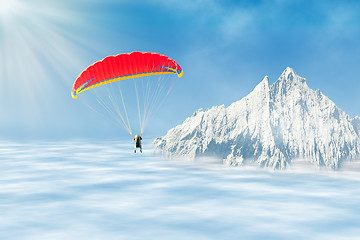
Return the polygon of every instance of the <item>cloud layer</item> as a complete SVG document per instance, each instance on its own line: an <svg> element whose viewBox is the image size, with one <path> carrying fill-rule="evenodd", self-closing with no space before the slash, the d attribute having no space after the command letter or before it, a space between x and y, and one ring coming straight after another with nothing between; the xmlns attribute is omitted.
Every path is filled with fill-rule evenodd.
<svg viewBox="0 0 360 240"><path fill-rule="evenodd" d="M191 163L164 159L154 156L147 146L143 155L131 153L133 146L127 143L107 142L98 142L86 143L78 141L65 143L33 143L27 144L2 142L0 149L0 213L0 239L177 239L265 239L352 239L360 234L358 226L360 209L358 205L360 198L360 177L348 172L271 172L251 169L227 168L212 162Z"/></svg>

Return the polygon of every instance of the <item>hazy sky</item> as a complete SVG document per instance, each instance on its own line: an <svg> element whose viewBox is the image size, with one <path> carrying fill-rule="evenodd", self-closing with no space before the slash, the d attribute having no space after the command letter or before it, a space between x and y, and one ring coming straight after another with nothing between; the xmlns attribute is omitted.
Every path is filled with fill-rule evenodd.
<svg viewBox="0 0 360 240"><path fill-rule="evenodd" d="M68 139L88 137L97 138L116 138L129 137L124 131L71 98L70 94L73 82L81 71L89 65L105 56L134 51L149 51L162 53L176 60L183 67L184 75L159 111L156 119L152 120L145 133L149 137L161 136L170 128L181 123L196 110L222 104L227 105L247 95L266 74L273 83L288 65L301 76L307 78L309 87L313 89L319 89L352 117L360 114L360 83L359 79L360 39L360 1L316 1L276 0L270 1L160 0L143 1L131 0L79 0L75 1L65 0L58 1L40 0L0 0L0 139L7 139Z"/></svg>

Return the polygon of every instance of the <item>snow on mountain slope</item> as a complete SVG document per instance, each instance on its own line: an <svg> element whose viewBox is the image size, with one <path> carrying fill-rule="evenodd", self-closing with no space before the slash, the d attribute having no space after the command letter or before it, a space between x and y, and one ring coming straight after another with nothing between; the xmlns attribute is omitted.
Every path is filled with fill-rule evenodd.
<svg viewBox="0 0 360 240"><path fill-rule="evenodd" d="M223 104L204 111L200 109L180 125L168 131L167 135L154 139L154 146L168 156L179 156L191 158L202 156L213 156L223 159L226 165L238 165L255 164L259 166L283 169L299 160L304 160L318 166L324 166L335 169L339 167L342 162L349 160L357 160L360 156L360 117L350 119L348 115L340 109L328 98L318 90L314 91L308 87L305 79L297 75L289 66L276 82L271 85L267 76L258 84L250 94L226 108Z"/></svg>

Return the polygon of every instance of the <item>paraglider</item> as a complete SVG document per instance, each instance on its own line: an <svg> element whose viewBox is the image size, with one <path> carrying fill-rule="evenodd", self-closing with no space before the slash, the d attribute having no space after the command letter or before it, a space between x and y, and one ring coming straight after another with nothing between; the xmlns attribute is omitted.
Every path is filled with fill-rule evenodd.
<svg viewBox="0 0 360 240"><path fill-rule="evenodd" d="M74 99L79 98L87 106L91 109L105 116L120 126L129 133L131 137L135 142L135 153L138 147L142 153L141 142L144 130L150 120L155 114L170 92L178 79L182 77L183 71L179 64L169 57L162 54L149 52L132 52L107 57L94 63L81 72L75 81L72 88L71 95ZM139 125L138 129L140 133L133 137L132 130L132 126L134 122L134 118L138 118ZM136 145L136 136L139 144Z"/></svg>
<svg viewBox="0 0 360 240"><path fill-rule="evenodd" d="M74 99L76 99L78 94L92 88L113 82L123 80L146 76L166 74L177 74L181 78L183 74L181 67L172 59L164 55L156 53L146 52L131 52L133 53L121 54L107 57L87 67L78 77L74 83L71 94Z"/></svg>

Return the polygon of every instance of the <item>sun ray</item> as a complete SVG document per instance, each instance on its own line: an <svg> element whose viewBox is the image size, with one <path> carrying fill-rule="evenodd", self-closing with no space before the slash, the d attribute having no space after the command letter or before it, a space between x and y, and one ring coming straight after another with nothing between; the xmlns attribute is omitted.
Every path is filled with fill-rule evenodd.
<svg viewBox="0 0 360 240"><path fill-rule="evenodd" d="M90 48L95 49L99 46L93 45L89 48L89 41L74 33L77 29L81 30L85 26L89 27L85 19L81 19L76 12L77 4L69 1L58 3L50 1L0 0L0 97L0 108L3 116L0 123L14 118L23 121L24 117L37 121L46 107L51 108L48 98L60 93L56 90L60 88L67 89L72 83L75 75L82 66Z"/></svg>

